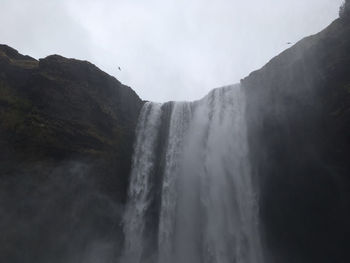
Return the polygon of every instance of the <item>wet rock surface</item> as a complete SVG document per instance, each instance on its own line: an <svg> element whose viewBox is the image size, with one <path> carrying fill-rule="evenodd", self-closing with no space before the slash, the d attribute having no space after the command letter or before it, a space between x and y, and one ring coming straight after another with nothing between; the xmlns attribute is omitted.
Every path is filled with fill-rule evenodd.
<svg viewBox="0 0 350 263"><path fill-rule="evenodd" d="M348 250L350 228L349 224L350 216L350 74L350 24L343 20L337 20L321 32L304 39L272 60L261 69L253 73L242 81L247 93L247 119L253 167L261 188L261 217L270 256L277 262L345 262L350 260Z"/></svg>

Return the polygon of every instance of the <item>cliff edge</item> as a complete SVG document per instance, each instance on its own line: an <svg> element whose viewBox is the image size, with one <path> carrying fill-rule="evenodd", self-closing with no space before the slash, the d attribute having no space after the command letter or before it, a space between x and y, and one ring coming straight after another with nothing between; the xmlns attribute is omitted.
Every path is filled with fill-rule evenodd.
<svg viewBox="0 0 350 263"><path fill-rule="evenodd" d="M133 142L138 116L143 103L134 91L99 69L91 63L54 55L38 60L20 54L15 50L5 45L0 45L0 192L1 203L0 210L2 215L0 222L0 262L60 262L83 255L88 255L93 249L88 247L101 243L110 247L109 253L115 252L121 235L120 223L123 203L125 202L133 148ZM77 258L78 262L86 261L81 258Z"/></svg>
<svg viewBox="0 0 350 263"><path fill-rule="evenodd" d="M348 250L350 230L350 137L350 24L348 19L338 19L321 32L304 39L274 58L261 69L252 73L241 82L245 86L247 101L247 118L253 170L261 188L261 218L268 249L271 253L267 258L274 258L274 262L345 262L350 261Z"/></svg>

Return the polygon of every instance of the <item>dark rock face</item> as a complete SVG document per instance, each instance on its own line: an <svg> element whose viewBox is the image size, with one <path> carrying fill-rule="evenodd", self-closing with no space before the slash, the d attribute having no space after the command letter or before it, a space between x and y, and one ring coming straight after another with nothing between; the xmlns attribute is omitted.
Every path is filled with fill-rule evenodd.
<svg viewBox="0 0 350 263"><path fill-rule="evenodd" d="M8 46L0 45L0 204L1 217L0 222L0 262L90 262L95 257L113 258L121 236L120 222L122 206L125 201L133 147L133 138L139 112L143 103L134 91L88 62L69 59L54 55L38 61L28 56L24 56Z"/></svg>
<svg viewBox="0 0 350 263"><path fill-rule="evenodd" d="M253 73L242 81L247 93L247 118L251 151L253 158L252 162L255 174L261 185L261 216L267 247L269 262L350 262L349 246L350 242L350 88L350 24L343 20L336 20L328 28L316 35L304 39L272 60L260 70Z"/></svg>

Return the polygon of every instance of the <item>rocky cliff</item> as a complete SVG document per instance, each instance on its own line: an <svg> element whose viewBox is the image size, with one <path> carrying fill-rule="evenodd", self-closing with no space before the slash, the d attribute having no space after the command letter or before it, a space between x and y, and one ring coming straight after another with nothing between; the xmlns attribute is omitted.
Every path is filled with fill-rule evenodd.
<svg viewBox="0 0 350 263"><path fill-rule="evenodd" d="M241 82L246 87L247 101L247 118L253 167L255 175L261 186L261 213L264 231L270 258L274 258L274 262L349 262L350 208L350 27L349 19L338 19L320 33L306 38L273 59L261 69L252 73Z"/></svg>
<svg viewBox="0 0 350 263"><path fill-rule="evenodd" d="M115 237L121 236L119 224L121 209L126 197L126 191L133 147L133 138L139 112L143 103L136 93L90 63L54 55L38 61L28 56L24 56L8 46L0 45L0 204L1 217L0 222L0 262L60 262L65 261L88 262L84 257L93 258L96 250L104 250L104 255L113 252L118 244Z"/></svg>

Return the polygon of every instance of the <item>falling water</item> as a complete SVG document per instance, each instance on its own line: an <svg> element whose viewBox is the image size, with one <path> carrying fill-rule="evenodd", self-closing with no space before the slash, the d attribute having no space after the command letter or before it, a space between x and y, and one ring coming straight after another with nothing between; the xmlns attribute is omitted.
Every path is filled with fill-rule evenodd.
<svg viewBox="0 0 350 263"><path fill-rule="evenodd" d="M125 247L121 262L128 263L255 263L263 262L258 228L256 192L254 190L249 163L245 117L245 97L241 86L235 85L214 90L200 101L168 103L164 104L146 103L140 116L138 127L129 192L129 199L124 219Z"/></svg>

